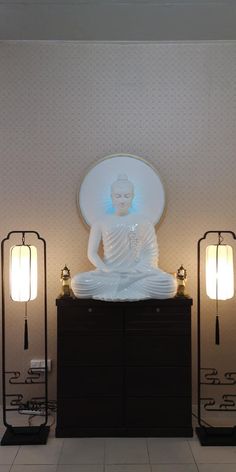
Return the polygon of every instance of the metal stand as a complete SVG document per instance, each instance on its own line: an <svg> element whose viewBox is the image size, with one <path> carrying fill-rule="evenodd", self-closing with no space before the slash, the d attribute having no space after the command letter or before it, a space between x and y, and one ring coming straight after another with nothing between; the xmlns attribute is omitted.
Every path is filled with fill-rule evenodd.
<svg viewBox="0 0 236 472"><path fill-rule="evenodd" d="M236 446L236 427L201 427L197 427L196 430L197 435L202 446Z"/></svg>
<svg viewBox="0 0 236 472"><path fill-rule="evenodd" d="M46 444L50 428L48 426L40 425L42 426L24 427L13 427L9 426L6 430L4 435L1 441L1 445L33 445Z"/></svg>

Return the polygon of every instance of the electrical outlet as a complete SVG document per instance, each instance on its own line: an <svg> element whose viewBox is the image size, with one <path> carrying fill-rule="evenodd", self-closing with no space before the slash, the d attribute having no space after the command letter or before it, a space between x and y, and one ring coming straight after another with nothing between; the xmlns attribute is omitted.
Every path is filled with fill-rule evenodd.
<svg viewBox="0 0 236 472"><path fill-rule="evenodd" d="M45 360L43 359L34 359L30 361L30 366L34 371L35 372L44 372L45 370ZM47 362L47 371L50 372L51 372L52 367L52 363L51 359L48 359Z"/></svg>

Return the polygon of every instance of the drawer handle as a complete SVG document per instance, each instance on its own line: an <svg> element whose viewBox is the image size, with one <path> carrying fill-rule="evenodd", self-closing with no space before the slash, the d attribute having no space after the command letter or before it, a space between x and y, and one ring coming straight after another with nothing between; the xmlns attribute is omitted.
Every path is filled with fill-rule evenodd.
<svg viewBox="0 0 236 472"><path fill-rule="evenodd" d="M154 310L159 313L161 311L160 308L159 309L158 307Z"/></svg>
<svg viewBox="0 0 236 472"><path fill-rule="evenodd" d="M92 307L88 308L88 312L90 312L90 313L94 310L91 308Z"/></svg>

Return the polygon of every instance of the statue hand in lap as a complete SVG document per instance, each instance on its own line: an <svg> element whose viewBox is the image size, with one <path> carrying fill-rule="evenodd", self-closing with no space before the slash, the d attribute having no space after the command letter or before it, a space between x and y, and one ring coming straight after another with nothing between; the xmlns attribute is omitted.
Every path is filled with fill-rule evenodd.
<svg viewBox="0 0 236 472"><path fill-rule="evenodd" d="M158 248L154 226L145 216L129 213L134 195L133 185L128 179L126 175L119 175L117 179L111 186L111 192L112 202L116 212L112 215L105 215L102 220L93 224L90 233L88 247L88 257L97 270L76 274L72 280L72 288L76 297L81 298L94 298L104 300L138 300L151 298L162 299L174 297L176 290L176 279L170 274L166 273L158 268ZM99 245L102 240L104 256L102 260L98 253Z"/></svg>

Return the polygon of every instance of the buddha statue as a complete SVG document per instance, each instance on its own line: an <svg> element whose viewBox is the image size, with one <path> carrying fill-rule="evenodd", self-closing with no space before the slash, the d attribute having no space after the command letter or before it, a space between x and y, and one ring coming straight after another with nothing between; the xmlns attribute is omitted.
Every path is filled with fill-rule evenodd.
<svg viewBox="0 0 236 472"><path fill-rule="evenodd" d="M88 244L88 258L97 269L90 271L76 274L72 279L71 284L75 296L79 298L91 298L110 301L139 300L152 298L159 299L172 298L176 292L176 278L158 268L158 246L154 226L144 215L131 213L130 210L134 196L134 187L126 175L120 174L111 187L111 197L115 213L111 215L106 215L99 221L92 224ZM101 240L103 244L104 257L102 259L98 252Z"/></svg>

